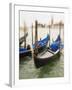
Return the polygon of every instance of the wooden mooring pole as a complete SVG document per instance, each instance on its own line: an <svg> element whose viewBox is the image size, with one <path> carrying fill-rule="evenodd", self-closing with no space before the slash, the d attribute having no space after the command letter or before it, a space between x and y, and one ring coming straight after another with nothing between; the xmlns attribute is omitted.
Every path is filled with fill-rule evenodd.
<svg viewBox="0 0 72 90"><path fill-rule="evenodd" d="M33 44L33 23L32 25L32 46Z"/></svg>
<svg viewBox="0 0 72 90"><path fill-rule="evenodd" d="M26 28L25 23L24 21L24 37L26 33ZM26 36L24 39L24 48L26 48Z"/></svg>
<svg viewBox="0 0 72 90"><path fill-rule="evenodd" d="M60 40L61 38L61 26L62 24L60 20L59 25L59 30ZM61 41L60 44L59 45L61 45ZM61 46L59 46L59 47L60 47Z"/></svg>
<svg viewBox="0 0 72 90"><path fill-rule="evenodd" d="M38 54L38 50L37 46L38 42L38 31L37 33L38 23L36 19L35 24L35 54L37 55Z"/></svg>
<svg viewBox="0 0 72 90"><path fill-rule="evenodd" d="M49 48L50 46L50 34L51 36L50 31L51 25L49 25Z"/></svg>

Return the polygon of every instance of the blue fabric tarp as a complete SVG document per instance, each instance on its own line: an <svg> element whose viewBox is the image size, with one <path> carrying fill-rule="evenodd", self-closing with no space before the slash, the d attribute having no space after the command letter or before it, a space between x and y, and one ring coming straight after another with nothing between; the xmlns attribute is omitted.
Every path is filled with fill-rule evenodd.
<svg viewBox="0 0 72 90"><path fill-rule="evenodd" d="M23 51L27 51L27 48L20 48L19 50L20 52Z"/></svg>
<svg viewBox="0 0 72 90"><path fill-rule="evenodd" d="M50 49L55 52L56 51L60 48L61 39L59 34L57 38L50 46Z"/></svg>

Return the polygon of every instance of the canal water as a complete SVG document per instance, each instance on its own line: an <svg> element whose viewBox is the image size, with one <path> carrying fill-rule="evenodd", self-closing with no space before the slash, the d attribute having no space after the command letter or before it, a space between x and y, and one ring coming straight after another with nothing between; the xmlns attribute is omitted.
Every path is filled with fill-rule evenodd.
<svg viewBox="0 0 72 90"><path fill-rule="evenodd" d="M39 78L43 78L58 77L63 77L64 75L64 54L62 51L59 59L58 57L58 59L53 61L42 67L37 69L34 64L34 61L32 57L28 57L28 56L23 58L19 60L19 79L26 79ZM42 38L46 36L49 32L48 28L38 28L38 39L39 41L41 37ZM51 43L55 40L59 33L59 27L51 29L50 38ZM26 42L27 40L27 44L30 44L32 47L32 33L31 35L32 31L31 32L32 29L28 29L28 36ZM64 42L64 30L62 27L61 32L61 37L63 44ZM24 35L22 30L20 33L20 37L22 37ZM35 32L33 28L33 38L35 37L34 32ZM34 42L35 39L33 39L33 42ZM24 44L23 42L22 47Z"/></svg>
<svg viewBox="0 0 72 90"><path fill-rule="evenodd" d="M34 60L33 59L29 57L25 57L24 59L20 61L19 70L19 79L26 79L39 78L43 78L56 77L63 77L64 75L64 57L62 53L61 56L58 60L55 60L49 63L45 66L41 67L42 68L37 69L34 64Z"/></svg>

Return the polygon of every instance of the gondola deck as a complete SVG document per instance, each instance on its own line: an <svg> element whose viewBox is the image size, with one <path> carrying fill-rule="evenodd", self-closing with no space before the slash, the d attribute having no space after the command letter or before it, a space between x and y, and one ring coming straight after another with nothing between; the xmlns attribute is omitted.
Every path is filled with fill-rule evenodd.
<svg viewBox="0 0 72 90"><path fill-rule="evenodd" d="M38 54L37 58L47 58L53 56L53 54L47 51L45 52Z"/></svg>

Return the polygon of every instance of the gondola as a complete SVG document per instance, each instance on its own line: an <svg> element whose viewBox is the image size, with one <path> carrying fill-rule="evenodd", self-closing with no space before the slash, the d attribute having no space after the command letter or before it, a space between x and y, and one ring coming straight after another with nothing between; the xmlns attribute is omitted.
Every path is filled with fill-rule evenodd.
<svg viewBox="0 0 72 90"><path fill-rule="evenodd" d="M34 54L34 61L36 68L39 68L47 64L49 63L47 62L49 62L60 57L60 46L61 40L59 35L56 40L47 48L41 53L39 54Z"/></svg>
<svg viewBox="0 0 72 90"><path fill-rule="evenodd" d="M19 48L19 52L20 58L27 56L32 56L32 52L30 46L28 44L27 48L23 48L21 47ZM49 36L48 34L45 38L37 42L38 51L40 52L44 50L46 47L48 43L49 37ZM35 48L35 44L32 45L34 51Z"/></svg>

